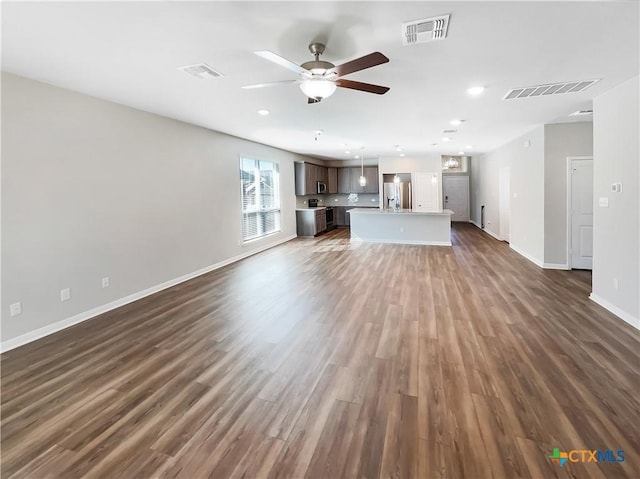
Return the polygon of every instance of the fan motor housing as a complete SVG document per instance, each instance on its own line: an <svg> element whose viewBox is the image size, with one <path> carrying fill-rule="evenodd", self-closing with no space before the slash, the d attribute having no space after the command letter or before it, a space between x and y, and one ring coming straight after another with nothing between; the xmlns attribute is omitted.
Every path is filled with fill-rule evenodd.
<svg viewBox="0 0 640 479"><path fill-rule="evenodd" d="M314 61L309 61L302 64L301 63L301 67L311 71L315 70L313 69L328 70L335 67L335 65L329 62L324 61L320 60L312 60Z"/></svg>

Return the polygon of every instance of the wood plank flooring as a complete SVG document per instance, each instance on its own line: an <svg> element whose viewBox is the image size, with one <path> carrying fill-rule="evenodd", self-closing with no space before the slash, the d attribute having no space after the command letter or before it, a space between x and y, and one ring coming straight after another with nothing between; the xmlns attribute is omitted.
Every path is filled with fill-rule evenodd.
<svg viewBox="0 0 640 479"><path fill-rule="evenodd" d="M316 239L295 240L2 355L2 440L1 473L3 478L155 477L212 478L635 478L640 477L640 334L589 300L590 272L543 271L472 225L458 224L453 228L453 247L435 247L349 243L348 230L335 230ZM561 468L547 458L556 447L565 452L574 449L625 450L624 463L567 463Z"/></svg>

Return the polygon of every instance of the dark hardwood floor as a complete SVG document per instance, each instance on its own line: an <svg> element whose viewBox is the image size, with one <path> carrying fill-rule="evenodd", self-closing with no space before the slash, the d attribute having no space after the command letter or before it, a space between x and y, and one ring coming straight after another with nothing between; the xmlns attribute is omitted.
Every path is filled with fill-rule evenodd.
<svg viewBox="0 0 640 479"><path fill-rule="evenodd" d="M397 478L636 478L640 476L640 334L590 300L590 272L542 270L471 225L455 225L452 247L364 244L349 244L348 230L336 230L318 238L295 240L2 355L2 477L55 478L99 477L284 478L392 477ZM624 450L624 463L567 463L562 468L548 460L554 449Z"/></svg>

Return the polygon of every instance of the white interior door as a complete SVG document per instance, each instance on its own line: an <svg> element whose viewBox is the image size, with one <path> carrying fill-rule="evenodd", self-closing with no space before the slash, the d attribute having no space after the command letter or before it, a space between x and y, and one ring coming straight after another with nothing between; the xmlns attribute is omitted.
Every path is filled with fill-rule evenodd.
<svg viewBox="0 0 640 479"><path fill-rule="evenodd" d="M500 236L503 241L510 242L510 167L503 167L499 169L499 196L500 230Z"/></svg>
<svg viewBox="0 0 640 479"><path fill-rule="evenodd" d="M424 172L412 173L413 193L413 209L417 211L440 211L439 196L440 187L439 189L440 179L438 173Z"/></svg>
<svg viewBox="0 0 640 479"><path fill-rule="evenodd" d="M578 269L592 269L593 241L593 159L575 159L570 161L570 183L571 187L570 196L570 252L571 268Z"/></svg>
<svg viewBox="0 0 640 479"><path fill-rule="evenodd" d="M470 211L469 202L469 176L453 176L443 175L443 188L444 208L452 210L451 221L464 221L468 222L470 218L469 215Z"/></svg>

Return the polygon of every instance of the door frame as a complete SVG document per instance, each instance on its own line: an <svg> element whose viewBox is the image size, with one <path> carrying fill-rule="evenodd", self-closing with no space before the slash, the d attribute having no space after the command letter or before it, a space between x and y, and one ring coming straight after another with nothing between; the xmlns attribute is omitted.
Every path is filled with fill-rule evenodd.
<svg viewBox="0 0 640 479"><path fill-rule="evenodd" d="M566 202L566 259L567 257L566 265L568 270L572 270L572 257L571 253L572 237L572 215L571 211L572 199L572 162L575 160L591 160L593 163L593 156L568 156L566 160L567 191Z"/></svg>
<svg viewBox="0 0 640 479"><path fill-rule="evenodd" d="M511 209L510 205L511 193L510 183L511 177L510 166L503 166L498 168L499 182L498 194L499 216L500 225L499 232L500 239L510 244L511 218ZM507 174L506 185L508 189L506 196L503 193L503 184L504 170ZM503 209L505 198L508 204L508 215ZM505 232L505 219L507 220L509 227L507 232Z"/></svg>

